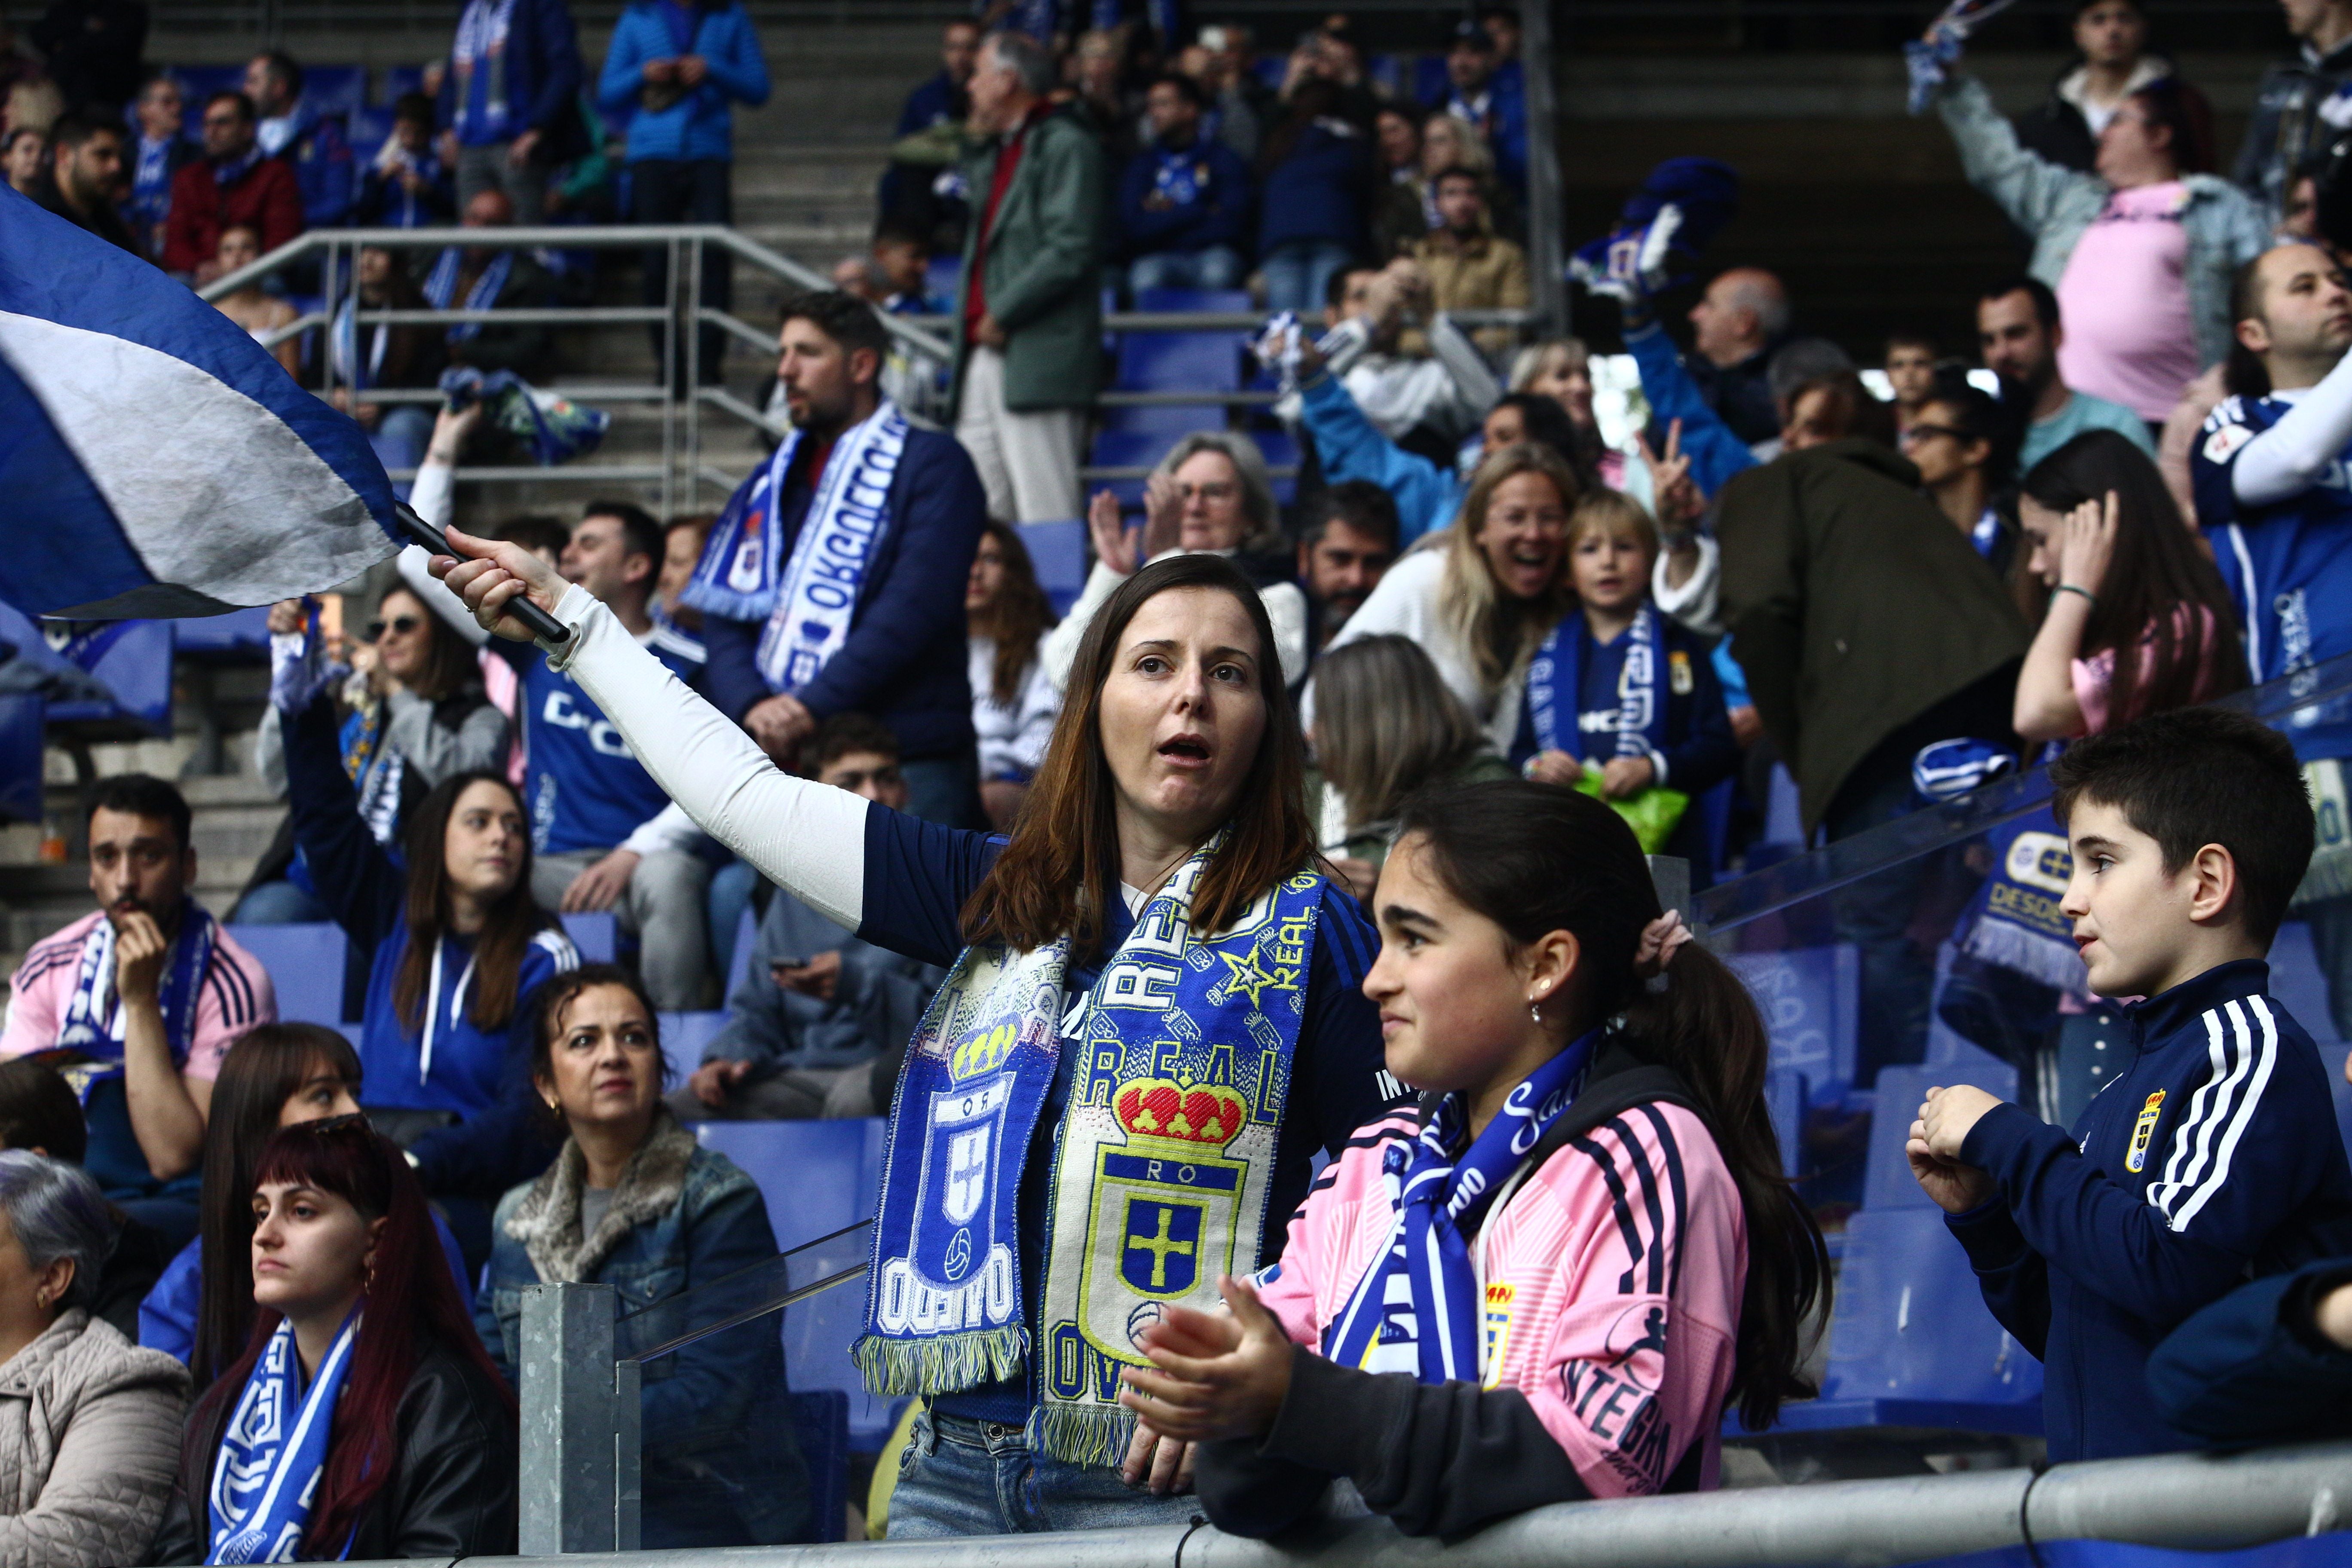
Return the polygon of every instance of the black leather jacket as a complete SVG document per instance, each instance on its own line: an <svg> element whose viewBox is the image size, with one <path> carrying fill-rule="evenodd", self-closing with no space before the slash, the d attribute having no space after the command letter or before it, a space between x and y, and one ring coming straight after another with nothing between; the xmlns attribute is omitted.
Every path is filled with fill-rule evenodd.
<svg viewBox="0 0 2352 1568"><path fill-rule="evenodd" d="M518 1432L511 1409L492 1375L472 1360L432 1341L420 1346L419 1360L398 1411L399 1469L362 1513L345 1559L353 1562L512 1555L517 1550ZM236 1403L233 1396L205 1408L184 1450L181 1475L149 1561L156 1564L197 1564L206 1557L206 1497L222 1431Z"/></svg>

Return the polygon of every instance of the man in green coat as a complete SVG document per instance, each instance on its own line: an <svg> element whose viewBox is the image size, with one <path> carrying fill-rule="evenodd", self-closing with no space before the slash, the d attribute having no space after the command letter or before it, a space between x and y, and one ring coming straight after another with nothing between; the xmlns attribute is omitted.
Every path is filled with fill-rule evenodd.
<svg viewBox="0 0 2352 1568"><path fill-rule="evenodd" d="M1722 488L1718 515L1722 617L1766 731L1799 784L1803 826L1837 841L1916 809L1911 762L1924 745L1964 736L2015 744L2011 718L2016 676L2030 637L2010 595L1968 541L1919 490L1916 468L1878 442L1846 438L1801 451L1738 475ZM1922 1059L1934 961L1908 934L1925 861L1914 861L1864 879L1833 896L1837 936L1861 950L1861 1078L1869 1084L1880 1066Z"/></svg>
<svg viewBox="0 0 2352 1568"><path fill-rule="evenodd" d="M965 165L971 208L959 301L954 385L955 433L981 472L992 516L1019 522L1069 521L1084 515L1077 472L1086 416L1096 395L1101 360L1099 274L1108 230L1107 184L1100 140L1084 122L1046 101L1055 74L1050 58L1026 35L997 31L983 40L971 83L971 130L982 140Z"/></svg>

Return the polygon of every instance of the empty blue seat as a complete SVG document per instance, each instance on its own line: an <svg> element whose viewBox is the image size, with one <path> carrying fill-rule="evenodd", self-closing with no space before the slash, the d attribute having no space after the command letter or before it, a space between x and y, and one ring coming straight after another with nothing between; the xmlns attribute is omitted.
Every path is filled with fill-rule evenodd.
<svg viewBox="0 0 2352 1568"><path fill-rule="evenodd" d="M1811 1105L1840 1102L1855 1077L1859 963L1855 948L1841 945L1785 952L1730 954L1727 962L1751 992L1765 1020L1771 1045L1770 1067L1793 1068L1803 1074Z"/></svg>
<svg viewBox="0 0 2352 1568"><path fill-rule="evenodd" d="M1279 428L1254 431L1249 432L1270 469L1291 471L1271 475L1271 484L1277 504L1287 507L1296 500L1297 486L1297 469L1301 460L1298 442L1288 431Z"/></svg>
<svg viewBox="0 0 2352 1568"><path fill-rule="evenodd" d="M1877 1104L1872 1119L1864 1198L1865 1209L1933 1208L1933 1203L1911 1173L1905 1150L1910 1126L1929 1086L1966 1084L1979 1088L2004 1100L2015 1100L2017 1091L2015 1068L1981 1056L1974 1062L1957 1061L1927 1066L1881 1068L1876 1083Z"/></svg>
<svg viewBox="0 0 2352 1568"><path fill-rule="evenodd" d="M850 1463L848 1396L838 1389L793 1389L790 1394L793 1429L808 1473L813 1542L823 1543L838 1542L845 1539Z"/></svg>
<svg viewBox="0 0 2352 1568"><path fill-rule="evenodd" d="M309 65L303 70L303 99L306 105L324 114L348 116L365 103L366 68L357 65Z"/></svg>
<svg viewBox="0 0 2352 1568"><path fill-rule="evenodd" d="M1024 523L1016 525L1040 584L1058 615L1064 615L1082 591L1087 572L1087 526L1084 521Z"/></svg>
<svg viewBox="0 0 2352 1568"><path fill-rule="evenodd" d="M174 623L174 651L179 656L216 663L267 663L268 657L268 607L258 606L234 610L219 616L183 617Z"/></svg>
<svg viewBox="0 0 2352 1568"><path fill-rule="evenodd" d="M347 116L347 138L358 159L364 163L371 161L375 153L391 136L394 123L394 110L388 106L362 105L350 110Z"/></svg>
<svg viewBox="0 0 2352 1568"><path fill-rule="evenodd" d="M1194 312L1244 313L1253 311L1255 302L1247 289L1214 289L1171 288L1155 288L1140 290L1134 297L1134 309L1139 312L1160 313Z"/></svg>
<svg viewBox="0 0 2352 1568"><path fill-rule="evenodd" d="M279 1019L336 1026L341 1020L347 941L343 929L329 921L296 924L229 926L229 934L257 959L271 977Z"/></svg>
<svg viewBox="0 0 2352 1568"><path fill-rule="evenodd" d="M386 106L393 106L403 94L423 91L424 69L421 66L394 66L383 68L379 80L378 101Z"/></svg>
<svg viewBox="0 0 2352 1568"><path fill-rule="evenodd" d="M1089 454L1089 466L1102 468L1151 468L1174 444L1176 437L1169 434L1112 430L1104 430L1096 436ZM1146 480L1138 479L1090 480L1089 488L1108 489L1128 508L1140 508Z"/></svg>
<svg viewBox="0 0 2352 1568"><path fill-rule="evenodd" d="M1132 331L1121 334L1114 387L1118 390L1220 393L1240 389L1242 345L1240 334L1228 331Z"/></svg>
<svg viewBox="0 0 2352 1568"><path fill-rule="evenodd" d="M664 1013L659 1017L662 1049L674 1088L682 1084L701 1063L704 1047L724 1025L730 1014L722 1010Z"/></svg>
<svg viewBox="0 0 2352 1568"><path fill-rule="evenodd" d="M0 605L0 639L16 645L35 661L77 668L111 690L114 700L64 701L49 704L47 718L50 724L75 726L88 740L122 739L171 733L174 623L162 620L131 620L105 623L47 622L37 625Z"/></svg>
<svg viewBox="0 0 2352 1568"><path fill-rule="evenodd" d="M184 101L184 121L188 136L201 143L203 109L207 97L217 91L243 91L245 63L226 65L175 66L169 72L182 88Z"/></svg>
<svg viewBox="0 0 2352 1568"><path fill-rule="evenodd" d="M2042 1364L2007 1334L1986 1309L1966 1254L1936 1209L1862 1210L1848 1224L1821 1399L1783 1405L1777 1426L1784 1430L1819 1431L1867 1426L1904 1426L2027 1435L2042 1432Z"/></svg>
<svg viewBox="0 0 2352 1568"><path fill-rule="evenodd" d="M2326 978L2319 966L2307 924L2296 919L2281 924L2268 956L2271 973L2269 992L2316 1041L2335 1040L2336 1033L2327 1008Z"/></svg>
<svg viewBox="0 0 2352 1568"><path fill-rule="evenodd" d="M37 822L44 817L44 777L45 700L37 692L0 696L0 821Z"/></svg>
<svg viewBox="0 0 2352 1568"><path fill-rule="evenodd" d="M695 1129L702 1144L725 1154L752 1177L762 1192L780 1247L788 1251L874 1215L879 1199L884 1142L882 1118L831 1121L704 1122ZM900 1402L868 1394L849 1356L849 1348L865 1328L866 1293L865 1278L862 1274L784 1310L782 1331L789 1379L795 1389L837 1388L848 1396L851 1447L860 1453L877 1452L896 1419ZM863 1269L870 1256L870 1236L860 1231L796 1260L793 1277L794 1289L837 1272Z"/></svg>
<svg viewBox="0 0 2352 1568"><path fill-rule="evenodd" d="M1418 102L1442 104L1450 93L1451 85L1447 70L1446 57L1443 54L1424 54L1412 59L1412 98Z"/></svg>
<svg viewBox="0 0 2352 1568"><path fill-rule="evenodd" d="M931 258L927 266L926 285L929 293L953 300L960 286L961 267L961 258L954 256L939 256Z"/></svg>
<svg viewBox="0 0 2352 1568"><path fill-rule="evenodd" d="M608 910L563 913L559 918L583 963L611 963L614 959L617 939L616 915Z"/></svg>
<svg viewBox="0 0 2352 1568"><path fill-rule="evenodd" d="M1108 405L1099 408L1099 430L1106 432L1149 434L1161 437L1170 442L1198 431L1222 431L1226 428L1225 408L1218 404L1157 404L1136 405Z"/></svg>

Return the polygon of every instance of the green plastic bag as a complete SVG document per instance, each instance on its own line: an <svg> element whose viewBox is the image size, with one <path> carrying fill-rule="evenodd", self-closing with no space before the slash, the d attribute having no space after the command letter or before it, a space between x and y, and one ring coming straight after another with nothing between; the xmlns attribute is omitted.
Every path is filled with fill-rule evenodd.
<svg viewBox="0 0 2352 1568"><path fill-rule="evenodd" d="M1631 798L1605 800L1632 827L1644 855L1657 855L1677 827L1689 804L1688 795L1663 786L1647 788ZM1601 780L1598 769L1588 769L1573 787L1591 796L1601 797Z"/></svg>

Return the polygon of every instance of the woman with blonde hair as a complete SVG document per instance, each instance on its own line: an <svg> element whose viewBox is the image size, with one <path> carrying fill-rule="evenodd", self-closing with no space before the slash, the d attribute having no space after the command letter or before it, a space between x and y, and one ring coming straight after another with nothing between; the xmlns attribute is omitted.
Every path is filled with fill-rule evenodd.
<svg viewBox="0 0 2352 1568"><path fill-rule="evenodd" d="M1087 627L1115 589L1138 566L1177 553L1213 553L1229 558L1257 588L1272 625L1285 683L1295 686L1307 670L1307 605L1281 533L1278 509L1263 454L1248 435L1226 431L1201 431L1184 437L1160 459L1147 481L1140 547L1129 541L1118 496L1106 489L1094 496L1087 517L1097 561L1079 598L1043 645L1043 661L1057 686L1063 685Z"/></svg>
<svg viewBox="0 0 2352 1568"><path fill-rule="evenodd" d="M1589 347L1580 337L1563 336L1528 344L1518 351L1511 363L1508 390L1549 397L1564 410L1576 432L1577 448L1573 457L1579 467L1595 472L1602 484L1612 489L1625 489L1626 461L1624 454L1604 446L1594 411L1595 390Z"/></svg>
<svg viewBox="0 0 2352 1568"><path fill-rule="evenodd" d="M1489 748L1421 646L1405 637L1380 634L1336 647L1317 667L1317 710L1311 737L1322 780L1319 837L1333 867L1363 898L1370 899L1394 835L1395 823L1406 798L1423 787L1479 783L1515 776L1507 762Z"/></svg>
<svg viewBox="0 0 2352 1568"><path fill-rule="evenodd" d="M1536 646L1575 602L1566 581L1566 544L1570 515L1580 489L1568 463L1547 446L1522 441L1490 452L1475 475L1459 520L1440 544L1409 553L1396 563L1334 640L1333 648L1381 633L1400 634L1423 647L1442 679L1496 750L1507 747L1519 726L1519 674Z"/></svg>

